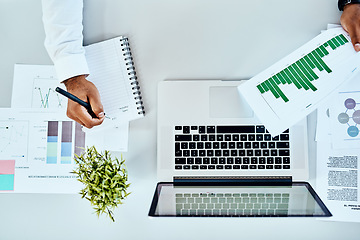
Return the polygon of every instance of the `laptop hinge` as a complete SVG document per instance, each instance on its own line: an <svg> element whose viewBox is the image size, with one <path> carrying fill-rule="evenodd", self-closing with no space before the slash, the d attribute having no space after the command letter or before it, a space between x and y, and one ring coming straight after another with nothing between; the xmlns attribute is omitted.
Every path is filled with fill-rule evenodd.
<svg viewBox="0 0 360 240"><path fill-rule="evenodd" d="M266 186L273 185L292 185L292 176L173 176L174 185L233 185L268 185Z"/></svg>

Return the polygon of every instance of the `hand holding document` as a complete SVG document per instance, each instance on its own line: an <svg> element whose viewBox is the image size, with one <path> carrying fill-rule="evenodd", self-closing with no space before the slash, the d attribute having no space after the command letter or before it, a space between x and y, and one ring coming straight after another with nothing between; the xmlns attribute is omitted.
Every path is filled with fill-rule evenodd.
<svg viewBox="0 0 360 240"><path fill-rule="evenodd" d="M67 98L55 91L56 87L64 88L63 84L60 84L56 77L54 66L46 65L32 65L16 64L14 68L14 78L13 85L12 102L11 104L13 108L28 108L49 109L61 111L64 116L66 115ZM127 151L128 143L128 132L129 124L127 121L118 123L120 122L110 119L105 119L101 125L93 128L93 133L89 132L86 135L86 145L91 146L95 144L98 146L98 150ZM106 136L111 136L112 141L110 142ZM28 99L25 102L24 99Z"/></svg>
<svg viewBox="0 0 360 240"><path fill-rule="evenodd" d="M342 28L337 28L325 31L289 55L243 84L239 85L239 91L245 98L254 111L258 118L261 120L272 135L277 135L301 120L318 107L325 98L345 81L359 72L360 59L360 55L355 52L352 45L348 34Z"/></svg>
<svg viewBox="0 0 360 240"><path fill-rule="evenodd" d="M0 192L37 193L76 193L79 189L79 183L71 172L75 164L73 159L75 155L80 155L85 147L95 145L98 151L127 151L128 141L129 121L143 117L145 113L137 79L133 60L130 50L128 39L124 37L118 37L109 40L86 46L86 56L90 70L89 80L93 83L99 91L105 112L112 118L105 118L102 124L94 127L91 131L83 131L82 126L68 118L65 113L67 106L67 99L56 91L56 89L85 107L90 113L92 109L88 103L59 89L63 85L57 80L54 66L30 65L16 64L14 70L13 88L11 109L0 109Z"/></svg>

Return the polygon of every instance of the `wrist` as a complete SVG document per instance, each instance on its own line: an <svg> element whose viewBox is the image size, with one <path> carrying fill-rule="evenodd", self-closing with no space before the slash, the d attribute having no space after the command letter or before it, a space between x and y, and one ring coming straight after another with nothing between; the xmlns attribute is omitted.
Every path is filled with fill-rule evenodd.
<svg viewBox="0 0 360 240"><path fill-rule="evenodd" d="M345 8L346 7L349 5L356 4L360 4L360 0L338 0L338 9L341 11L343 11Z"/></svg>
<svg viewBox="0 0 360 240"><path fill-rule="evenodd" d="M64 83L64 84L68 91L69 90L79 87L80 86L81 86L84 80L86 81L86 75L78 75L80 76L75 76L70 78L63 81L62 83Z"/></svg>

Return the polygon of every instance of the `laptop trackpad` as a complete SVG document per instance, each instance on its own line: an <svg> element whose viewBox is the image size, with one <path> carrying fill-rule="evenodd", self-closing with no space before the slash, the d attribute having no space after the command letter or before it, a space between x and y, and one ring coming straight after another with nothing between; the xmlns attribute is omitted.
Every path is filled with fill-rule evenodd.
<svg viewBox="0 0 360 240"><path fill-rule="evenodd" d="M253 118L253 112L249 105L247 104L245 99L239 94L237 87L229 86L219 87L215 86L209 88L209 97L210 97L209 101L210 117L213 118Z"/></svg>

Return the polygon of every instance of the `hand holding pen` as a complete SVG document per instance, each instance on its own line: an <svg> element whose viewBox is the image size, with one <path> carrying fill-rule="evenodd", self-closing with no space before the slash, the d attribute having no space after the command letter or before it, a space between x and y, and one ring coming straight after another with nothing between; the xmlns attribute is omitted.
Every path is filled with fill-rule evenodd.
<svg viewBox="0 0 360 240"><path fill-rule="evenodd" d="M70 99L68 101L67 112L67 116L72 119L76 121L87 128L91 128L95 126L99 125L105 120L105 115L102 104L100 99L100 95L95 85L89 81L85 79L85 75L81 75L69 79L64 82L68 92L65 91L60 88L55 89L60 93Z"/></svg>

